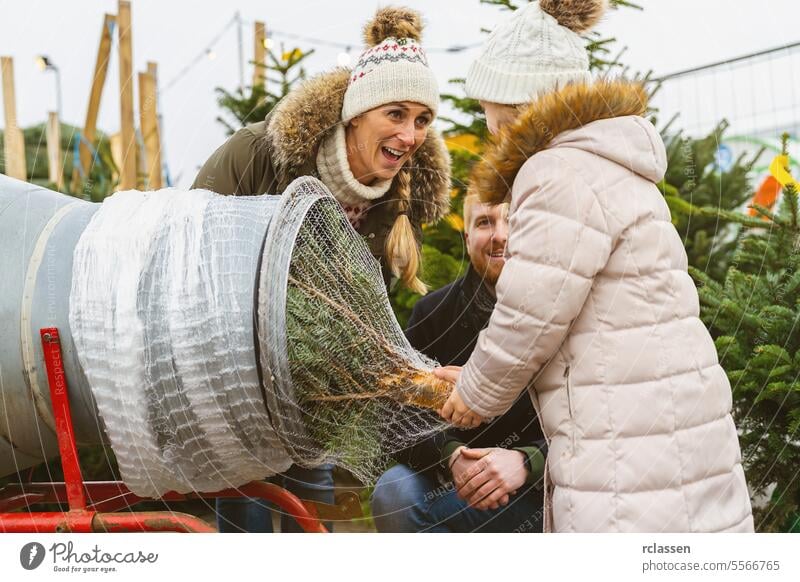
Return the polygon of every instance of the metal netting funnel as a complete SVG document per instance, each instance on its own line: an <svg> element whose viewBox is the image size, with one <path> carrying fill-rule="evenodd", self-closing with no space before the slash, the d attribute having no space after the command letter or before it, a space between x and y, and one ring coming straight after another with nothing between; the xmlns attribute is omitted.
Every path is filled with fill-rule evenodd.
<svg viewBox="0 0 800 582"><path fill-rule="evenodd" d="M434 378L430 372L435 363L411 348L392 312L379 265L358 233L352 228L337 201L320 181L306 177L296 180L287 188L266 239L259 276L257 321L260 355L266 399L273 427L294 462L309 468L328 461L346 468L365 483L373 482L391 459L392 454L445 427L435 412L449 396L450 387Z"/></svg>
<svg viewBox="0 0 800 582"><path fill-rule="evenodd" d="M254 329L257 276L262 244L280 202L275 196L231 197L204 191L165 190L153 192L124 191L107 198L94 214L75 247L68 319L79 359L125 483L138 496L156 497L168 492L217 491L283 472L293 464L272 427L262 394Z"/></svg>

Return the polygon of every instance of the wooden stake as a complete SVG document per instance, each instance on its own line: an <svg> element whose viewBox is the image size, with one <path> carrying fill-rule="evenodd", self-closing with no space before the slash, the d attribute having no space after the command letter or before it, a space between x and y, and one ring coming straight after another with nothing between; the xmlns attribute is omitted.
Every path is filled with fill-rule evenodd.
<svg viewBox="0 0 800 582"><path fill-rule="evenodd" d="M13 57L0 57L0 67L2 71L2 81L5 125L4 146L5 172L8 176L22 180L27 180L27 169L25 155L25 149L23 132L17 124L13 63Z"/></svg>
<svg viewBox="0 0 800 582"><path fill-rule="evenodd" d="M96 148L96 125L102 93L107 73L112 42L112 32L116 22L116 16L111 14L105 14L96 61L83 132L83 138ZM80 147L80 162L84 177L88 178L91 170L92 158L92 153L90 149L85 143L81 142ZM74 167L72 177L71 188L72 192L77 192L80 186L80 171Z"/></svg>
<svg viewBox="0 0 800 582"><path fill-rule="evenodd" d="M120 131L109 136L109 144L112 160L117 170L116 175L112 177L116 180L119 181L121 174L124 156L123 152L122 137ZM114 191L117 191L122 188L118 184Z"/></svg>
<svg viewBox="0 0 800 582"><path fill-rule="evenodd" d="M133 91L134 87L132 51L132 38L131 5L128 0L120 0L118 4L119 57L120 93L120 107L122 150L123 155L119 188L122 190L133 189L137 188L137 164L136 160L137 148L134 120L134 100Z"/></svg>
<svg viewBox="0 0 800 582"><path fill-rule="evenodd" d="M154 189L163 188L163 166L161 142L161 126L162 118L159 113L157 96L159 84L158 69L157 63L148 60L147 66L147 70L154 80L154 90L156 95L155 102L155 111L158 140L158 154L157 165L158 169L156 186L154 186Z"/></svg>
<svg viewBox="0 0 800 582"><path fill-rule="evenodd" d="M140 125L145 154L145 160L146 188L156 190L162 188L161 171L160 137L157 114L157 97L156 80L152 72L156 70L155 63L148 63L148 72L139 73L139 101Z"/></svg>
<svg viewBox="0 0 800 582"><path fill-rule="evenodd" d="M266 82L266 49L265 45L266 37L265 23L256 20L254 32L254 63L253 86L264 86Z"/></svg>
<svg viewBox="0 0 800 582"><path fill-rule="evenodd" d="M49 182L56 184L56 189L62 191L64 186L61 149L61 142L60 121L57 112L49 112L46 135L47 143L48 166Z"/></svg>

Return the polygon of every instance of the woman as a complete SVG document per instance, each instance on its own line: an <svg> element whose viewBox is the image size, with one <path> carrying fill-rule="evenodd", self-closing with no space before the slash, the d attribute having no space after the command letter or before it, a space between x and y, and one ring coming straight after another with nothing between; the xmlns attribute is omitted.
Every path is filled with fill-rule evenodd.
<svg viewBox="0 0 800 582"><path fill-rule="evenodd" d="M221 194L250 195L281 192L297 177L311 175L319 177L341 204L354 228L364 236L374 256L380 261L387 285L393 275L414 291L425 293L425 287L418 277L421 223L437 221L449 211L450 159L441 136L430 127L440 105L437 84L420 43L422 26L420 13L404 8L384 8L363 28L367 47L353 70L337 69L310 79L291 92L263 121L239 130L211 156L200 171L192 187L211 190ZM310 469L294 466L283 477L285 486L303 498L333 503L331 466ZM269 512L254 502L243 507L230 499L218 503L220 530L272 531ZM290 520L286 520L289 529L297 529Z"/></svg>
<svg viewBox="0 0 800 582"><path fill-rule="evenodd" d="M365 236L373 255L381 261L387 281L392 274L413 290L424 293L424 286L418 277L421 223L437 221L449 211L450 160L442 137L430 127L439 107L438 87L420 43L422 23L418 12L402 8L383 8L363 30L368 49L363 52L353 70L339 68L306 81L288 95L263 121L240 129L205 162L192 186L223 194L246 195L282 192L296 177L312 175L322 180L341 204L354 227Z"/></svg>
<svg viewBox="0 0 800 582"><path fill-rule="evenodd" d="M606 3L599 0L539 0L519 10L495 31L467 76L467 93L483 102L489 126L499 136L478 171L476 187L485 201L498 203L511 196L507 262L497 286L498 301L489 325L464 369L441 369L437 373L458 383L442 414L446 419L467 426L503 413L533 380L530 392L549 442L546 476L546 529L569 532L620 531L753 531L752 515L731 408L730 384L718 361L713 342L700 320L697 293L688 272L685 252L658 187L666 168L665 148L655 128L644 118L647 96L641 85L604 81L591 84L588 59L580 35L600 18ZM485 488L481 493L490 503L508 492Z"/></svg>

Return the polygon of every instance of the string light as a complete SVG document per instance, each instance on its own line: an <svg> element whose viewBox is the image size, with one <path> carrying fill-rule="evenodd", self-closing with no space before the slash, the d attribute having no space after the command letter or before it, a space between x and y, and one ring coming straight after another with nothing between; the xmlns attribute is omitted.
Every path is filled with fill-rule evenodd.
<svg viewBox="0 0 800 582"><path fill-rule="evenodd" d="M203 60L212 59L216 57L216 53L214 53L213 48L229 30L233 28L237 23L237 16L235 16L227 23L224 26L206 46L201 52L182 68L180 72L168 82L159 90L159 94L164 94L170 89ZM214 57L209 56L213 53Z"/></svg>
<svg viewBox="0 0 800 582"><path fill-rule="evenodd" d="M238 24L254 24L254 21L239 20L235 15L219 32L207 46L192 60L183 67L180 72L161 88L158 93L163 94L174 85L203 60L214 60L217 55L213 48L229 30ZM337 61L340 66L349 66L352 60L349 53L354 45L350 43L338 42L271 29L270 34L315 46L325 46L338 48L343 51L338 54ZM426 47L426 53L459 53L480 46L480 41L472 44L462 45L455 45L448 47ZM266 49L270 51L275 45L275 41L271 38L265 38L263 42Z"/></svg>
<svg viewBox="0 0 800 582"><path fill-rule="evenodd" d="M351 62L351 58L349 52L343 52L338 55L337 60L338 65L342 67L348 67Z"/></svg>
<svg viewBox="0 0 800 582"><path fill-rule="evenodd" d="M352 43L332 41L328 40L279 30L271 28L269 32L273 35L310 44L316 46L326 46L343 49L345 51L349 52L353 46L360 46L362 43ZM426 53L457 53L479 47L483 41L462 45L454 45L446 47L425 47ZM245 24L254 24L256 21L241 21ZM270 42L272 39L265 39L265 42Z"/></svg>

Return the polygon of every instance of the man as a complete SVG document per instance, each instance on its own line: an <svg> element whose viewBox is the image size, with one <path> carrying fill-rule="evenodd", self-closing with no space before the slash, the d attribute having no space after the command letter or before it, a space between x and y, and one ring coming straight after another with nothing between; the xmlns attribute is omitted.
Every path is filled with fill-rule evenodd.
<svg viewBox="0 0 800 582"><path fill-rule="evenodd" d="M544 465L544 439L529 397L525 393L506 414L479 428L467 430L449 429L400 454L400 463L384 473L376 485L372 501L373 516L377 529L382 532L480 532L542 531L542 497L541 482ZM471 265L466 276L421 299L414 308L405 334L415 348L445 365L461 365L467 361L476 344L479 332L487 325L495 303L494 288L503 268L508 228L507 205L487 206L480 203L476 194L469 193L464 203L465 242ZM499 494L498 502L487 502L486 497L493 493Z"/></svg>

